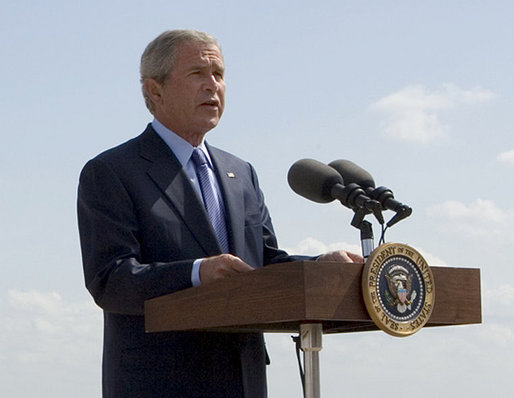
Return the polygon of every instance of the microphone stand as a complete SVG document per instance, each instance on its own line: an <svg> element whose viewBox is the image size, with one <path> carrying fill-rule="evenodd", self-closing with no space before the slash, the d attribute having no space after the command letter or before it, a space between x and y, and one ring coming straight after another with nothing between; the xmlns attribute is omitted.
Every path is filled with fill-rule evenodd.
<svg viewBox="0 0 514 398"><path fill-rule="evenodd" d="M369 256L374 249L374 239L372 227L371 223L365 220L363 220L360 225L359 230L360 228L361 247L362 251L362 255L364 259L364 262L366 262Z"/></svg>
<svg viewBox="0 0 514 398"><path fill-rule="evenodd" d="M374 248L374 237L372 228L372 224L368 221L364 219L365 215L370 213L362 209L357 209L351 223L351 225L360 230L361 248L363 257L365 263ZM382 217L378 218L377 218L382 225L384 221Z"/></svg>
<svg viewBox="0 0 514 398"><path fill-rule="evenodd" d="M322 338L323 332L322 323L306 323L300 325L300 333L298 337L293 337L293 341L295 341L302 383L304 398L320 398L320 373L319 352L322 348ZM352 226L360 229L362 253L365 262L374 248L374 241L372 228L372 224L364 219L365 215L370 213L370 210L359 209L355 211L355 215L352 221ZM299 350L303 351L303 356L304 370L302 371L299 355Z"/></svg>
<svg viewBox="0 0 514 398"><path fill-rule="evenodd" d="M323 330L322 323L304 323L300 324L299 344L299 348L303 351L304 363L304 370L302 379L303 385L304 398L320 398L320 369L319 352L322 348L322 340Z"/></svg>
<svg viewBox="0 0 514 398"><path fill-rule="evenodd" d="M304 371L302 375L303 392L305 398L320 398L320 375L319 352L322 348L322 337L323 331L321 323L300 324L300 334L296 340L297 346L304 354ZM356 227L360 230L362 254L365 262L374 248L374 240L372 228L372 223L363 219L368 212L364 210L356 210L352 225Z"/></svg>

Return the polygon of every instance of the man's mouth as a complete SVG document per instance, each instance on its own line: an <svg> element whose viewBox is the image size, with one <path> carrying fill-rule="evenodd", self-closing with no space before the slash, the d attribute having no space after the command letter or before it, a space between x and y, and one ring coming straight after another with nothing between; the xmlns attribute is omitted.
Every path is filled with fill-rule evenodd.
<svg viewBox="0 0 514 398"><path fill-rule="evenodd" d="M208 106L217 107L219 106L219 102L217 100L211 99L213 100L208 100L200 104L203 106Z"/></svg>

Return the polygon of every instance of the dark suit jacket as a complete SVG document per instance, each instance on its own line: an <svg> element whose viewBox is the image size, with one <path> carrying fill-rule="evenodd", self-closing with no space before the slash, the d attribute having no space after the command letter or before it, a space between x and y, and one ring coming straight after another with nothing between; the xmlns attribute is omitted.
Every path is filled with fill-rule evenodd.
<svg viewBox="0 0 514 398"><path fill-rule="evenodd" d="M191 332L144 334L143 304L145 300L190 287L192 262L196 259L219 254L220 249L203 206L174 154L149 125L140 136L101 154L87 163L81 174L78 193L78 216L86 286L104 313L103 389L105 398L144 397L197 397L208 398L252 397L261 398L266 396L265 351L262 334L232 334ZM278 249L270 218L252 165L214 147L208 147L217 175L227 211L227 223L231 252L255 268L268 264L296 259Z"/></svg>

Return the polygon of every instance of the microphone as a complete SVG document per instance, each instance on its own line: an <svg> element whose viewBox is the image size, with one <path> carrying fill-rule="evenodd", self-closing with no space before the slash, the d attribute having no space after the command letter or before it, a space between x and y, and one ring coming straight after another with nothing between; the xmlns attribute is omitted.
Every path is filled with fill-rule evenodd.
<svg viewBox="0 0 514 398"><path fill-rule="evenodd" d="M362 187L370 198L379 202L384 210L393 210L396 214L387 224L388 228L393 225L412 214L412 209L408 206L394 199L394 196L391 190L382 186L375 189L375 183L370 173L360 167L354 163L348 160L341 159L329 163L329 166L337 170L342 177L345 184L350 183L354 183Z"/></svg>
<svg viewBox="0 0 514 398"><path fill-rule="evenodd" d="M369 212L380 213L380 203L367 197L364 190L358 185L354 183L345 186L343 178L336 169L313 159L302 159L294 163L289 170L288 175L288 182L293 191L301 196L318 203L328 203L336 199L340 201L343 205L354 210L365 210Z"/></svg>
<svg viewBox="0 0 514 398"><path fill-rule="evenodd" d="M329 163L329 166L337 170L342 177L345 184L354 183L359 185L365 189L371 188L375 188L375 183L371 174L357 165L351 161L343 159L339 159L341 160L336 160Z"/></svg>
<svg viewBox="0 0 514 398"><path fill-rule="evenodd" d="M290 168L287 176L289 185L295 193L315 202L322 203L327 203L331 202L336 198L331 194L332 188L336 185L344 185L343 179L337 171L328 167L324 164L313 159L303 159L295 162Z"/></svg>

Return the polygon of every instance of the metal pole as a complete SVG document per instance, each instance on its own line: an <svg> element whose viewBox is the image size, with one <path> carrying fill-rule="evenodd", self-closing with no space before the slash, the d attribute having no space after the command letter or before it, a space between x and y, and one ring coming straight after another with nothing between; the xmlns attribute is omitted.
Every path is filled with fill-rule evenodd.
<svg viewBox="0 0 514 398"><path fill-rule="evenodd" d="M370 222L363 220L360 226L361 236L361 243L362 253L365 263L374 248L374 238L373 234L372 225Z"/></svg>
<svg viewBox="0 0 514 398"><path fill-rule="evenodd" d="M305 398L320 398L320 377L319 352L322 348L322 336L323 332L321 323L317 323L313 324L300 324L300 345L301 349L304 353L305 391Z"/></svg>

